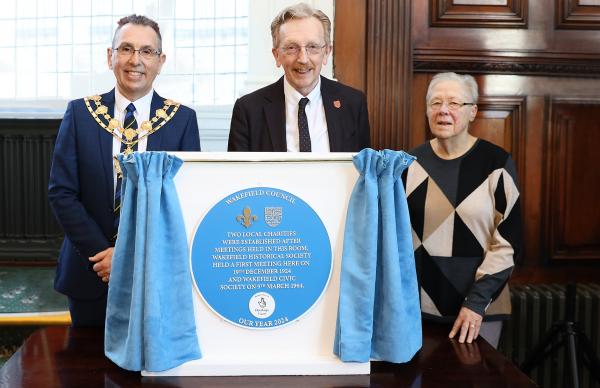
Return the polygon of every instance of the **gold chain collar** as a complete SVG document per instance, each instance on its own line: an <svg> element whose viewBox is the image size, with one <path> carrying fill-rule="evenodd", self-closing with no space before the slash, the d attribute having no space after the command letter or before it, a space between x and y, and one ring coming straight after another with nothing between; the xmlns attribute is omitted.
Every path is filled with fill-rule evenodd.
<svg viewBox="0 0 600 388"><path fill-rule="evenodd" d="M120 122L108 114L108 107L102 104L100 95L95 95L84 98L85 103L88 110L96 122L104 129L123 144L125 144L126 148L123 154L128 155L133 152L133 146L143 139L147 137L158 130L174 117L181 104L169 99L164 100L164 107L156 110L153 118L149 120L143 121L137 129L127 128L123 128ZM126 137L124 139L119 133L121 133ZM137 134L137 139L134 139Z"/></svg>

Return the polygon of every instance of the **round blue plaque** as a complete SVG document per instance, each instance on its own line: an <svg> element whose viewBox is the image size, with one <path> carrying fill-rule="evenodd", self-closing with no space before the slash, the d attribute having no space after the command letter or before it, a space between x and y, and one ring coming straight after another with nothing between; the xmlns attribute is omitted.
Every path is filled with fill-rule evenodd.
<svg viewBox="0 0 600 388"><path fill-rule="evenodd" d="M320 218L312 208L300 198L286 191L265 187L257 187L238 191L226 197L210 209L197 228L193 240L191 254L192 271L195 283L201 295L211 309L227 321L246 328L263 329L278 327L295 321L309 310L321 296L328 282L332 267L332 254L328 234Z"/></svg>

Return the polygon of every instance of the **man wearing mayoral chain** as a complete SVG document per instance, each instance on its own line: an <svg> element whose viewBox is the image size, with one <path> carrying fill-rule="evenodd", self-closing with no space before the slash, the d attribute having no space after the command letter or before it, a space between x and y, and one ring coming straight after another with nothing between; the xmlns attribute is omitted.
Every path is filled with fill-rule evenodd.
<svg viewBox="0 0 600 388"><path fill-rule="evenodd" d="M321 76L321 67L326 64L332 49L330 37L331 33L331 21L322 11L314 9L307 4L301 3L284 9L272 20L271 31L273 46L272 51L277 67L283 67L284 76L274 83L244 96L237 100L233 108L228 145L228 151L357 152L370 146L370 131L366 99L362 92Z"/></svg>
<svg viewBox="0 0 600 388"><path fill-rule="evenodd" d="M120 153L129 154L135 151L201 151L196 115L193 110L172 100L161 97L153 89L153 82L165 61L159 27L155 21L140 15L130 15L119 20L111 46L107 51L108 64L116 79L116 87L107 93L74 100L69 103L58 132L52 162L49 185L49 199L54 213L66 234L59 255L54 289L68 296L73 326L104 326L107 294L113 251L118 230L121 190L120 170L113 157Z"/></svg>

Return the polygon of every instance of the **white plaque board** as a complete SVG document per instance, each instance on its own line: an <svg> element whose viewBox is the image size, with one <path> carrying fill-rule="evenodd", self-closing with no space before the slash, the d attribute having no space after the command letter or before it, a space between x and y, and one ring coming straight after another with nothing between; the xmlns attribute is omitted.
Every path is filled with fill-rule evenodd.
<svg viewBox="0 0 600 388"><path fill-rule="evenodd" d="M188 238L191 244L196 228L210 209L227 195L250 187L271 187L289 192L305 201L320 217L328 233L331 245L333 261L331 276L323 294L310 310L293 323L266 330L254 330L236 325L223 319L210 308L194 286L193 294L198 339L203 357L167 371L158 373L142 371L143 375L158 376L308 375L338 375L369 374L370 363L343 363L333 352L339 292L339 282L345 220L348 202L358 174L352 163L353 154L347 153L172 153L185 161L175 178Z"/></svg>

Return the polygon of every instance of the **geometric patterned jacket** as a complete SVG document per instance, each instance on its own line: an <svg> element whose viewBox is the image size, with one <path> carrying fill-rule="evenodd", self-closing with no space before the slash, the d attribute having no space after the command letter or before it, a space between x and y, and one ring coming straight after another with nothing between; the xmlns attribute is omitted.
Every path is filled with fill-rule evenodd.
<svg viewBox="0 0 600 388"><path fill-rule="evenodd" d="M447 160L438 157L428 142L410 151L417 158L403 174L413 233L413 245L420 288L422 318L453 322L463 305L483 316L485 321L508 319L511 312L510 299L507 283L521 249L522 223L515 165L509 154L501 148L479 138L471 149L459 158Z"/></svg>

